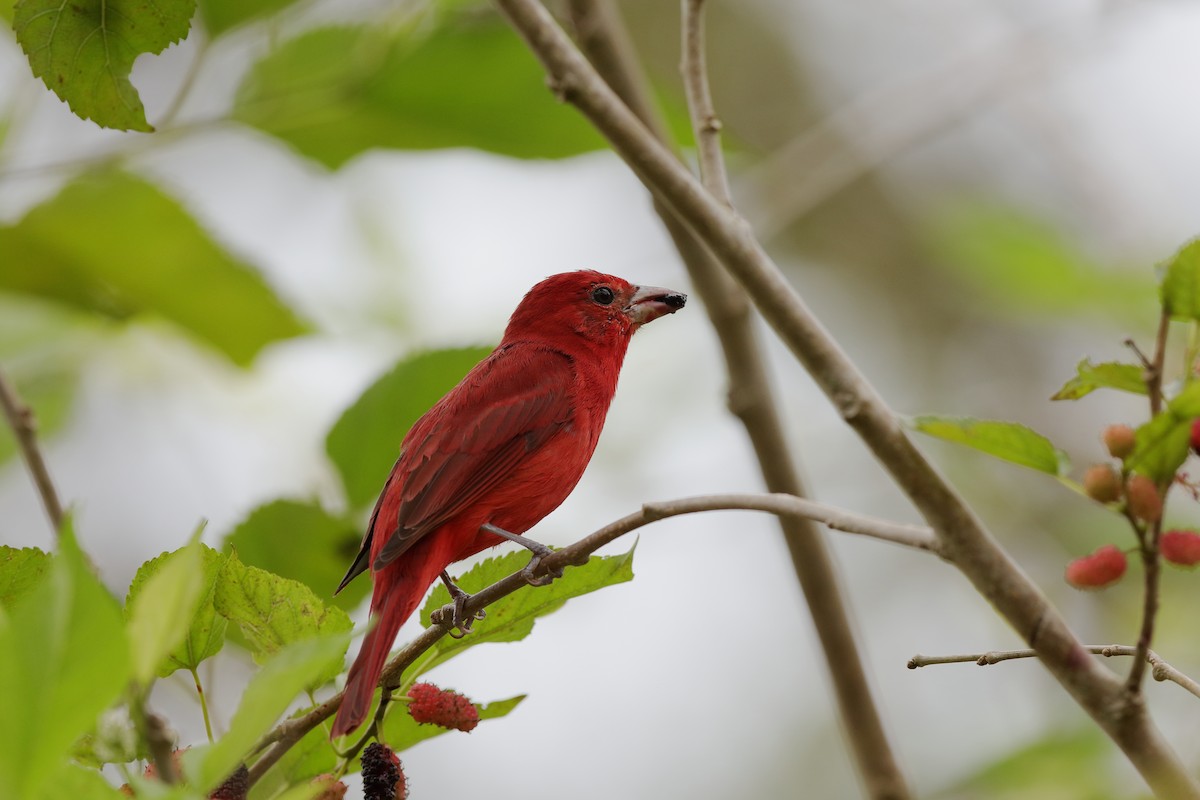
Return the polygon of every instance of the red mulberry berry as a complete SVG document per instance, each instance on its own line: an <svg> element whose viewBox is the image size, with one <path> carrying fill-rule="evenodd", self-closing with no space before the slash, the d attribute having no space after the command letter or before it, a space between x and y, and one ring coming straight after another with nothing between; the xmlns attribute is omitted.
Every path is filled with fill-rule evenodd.
<svg viewBox="0 0 1200 800"><path fill-rule="evenodd" d="M411 688L408 694L410 701L408 709L413 719L420 723L432 723L446 728L469 732L477 726L479 719L477 710L468 698L450 690L443 690L433 684L425 683L417 683Z"/></svg>
<svg viewBox="0 0 1200 800"><path fill-rule="evenodd" d="M1154 482L1148 477L1141 475L1134 475L1129 480L1126 487L1126 496L1130 512L1137 518L1152 524L1157 522L1161 519L1163 507L1163 501Z"/></svg>
<svg viewBox="0 0 1200 800"><path fill-rule="evenodd" d="M1159 544L1159 548L1162 555L1168 562L1182 566L1194 566L1200 562L1200 535L1193 531L1183 530L1171 530L1162 534Z"/></svg>
<svg viewBox="0 0 1200 800"><path fill-rule="evenodd" d="M1192 424L1190 434L1190 445L1193 452L1200 453L1200 419L1195 419Z"/></svg>
<svg viewBox="0 0 1200 800"><path fill-rule="evenodd" d="M346 784L339 780L335 779L333 775L327 773L318 776L312 779L311 784L315 787L320 787L321 793L315 796L312 800L344 800L348 788Z"/></svg>
<svg viewBox="0 0 1200 800"><path fill-rule="evenodd" d="M1120 477L1110 464L1095 464L1086 471L1083 478L1083 484L1086 494L1092 499L1102 503L1116 502L1119 498L1121 491L1121 482Z"/></svg>
<svg viewBox="0 0 1200 800"><path fill-rule="evenodd" d="M1120 424L1114 424L1107 427L1102 434L1102 438L1107 450L1114 458L1125 459L1134 451L1136 443L1136 437L1134 429L1128 425ZM1195 441L1195 431L1193 427L1193 441Z"/></svg>
<svg viewBox="0 0 1200 800"><path fill-rule="evenodd" d="M1066 579L1069 584L1079 589L1092 589L1101 588L1117 581L1122 577L1127 567L1126 554L1113 545L1104 545L1091 554L1071 561L1066 568Z"/></svg>

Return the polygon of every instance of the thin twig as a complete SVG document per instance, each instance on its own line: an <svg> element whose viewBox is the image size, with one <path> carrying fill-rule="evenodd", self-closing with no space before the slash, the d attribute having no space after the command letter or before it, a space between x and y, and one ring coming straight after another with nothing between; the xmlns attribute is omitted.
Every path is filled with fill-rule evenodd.
<svg viewBox="0 0 1200 800"><path fill-rule="evenodd" d="M535 570L534 576L550 574L565 567L584 565L596 550L635 530L669 517L709 511L746 510L816 519L835 529L937 553L938 545L930 530L859 515L797 497L777 494L730 494L687 498L645 504L642 509L613 522L542 559ZM251 783L257 782L277 760L310 731L336 712L342 701L342 691L302 716L281 722L254 747L253 753L266 751L250 768ZM426 630L395 653L383 670L379 684L386 687L398 685L404 669L453 629L454 605L445 606ZM472 595L462 610L467 617L529 584L523 570L519 570Z"/></svg>
<svg viewBox="0 0 1200 800"><path fill-rule="evenodd" d="M61 531L63 520L63 510L43 456L38 445L36 433L36 420L33 412L22 400L1 370L0 372L0 402L24 460L37 488L45 510L56 536Z"/></svg>
<svg viewBox="0 0 1200 800"><path fill-rule="evenodd" d="M1147 385L1150 404L1151 415L1156 415L1161 411L1163 399L1162 392L1164 365L1170 322L1170 314L1165 308L1161 314L1157 333L1153 358L1148 368Z"/></svg>
<svg viewBox="0 0 1200 800"><path fill-rule="evenodd" d="M878 800L907 798L910 794L887 736L863 664L835 560L817 523L798 517L777 518L819 640L840 715L868 797ZM728 407L742 424L753 447L768 491L803 497L807 494L783 425L751 307L745 293L671 208L656 196L653 205L680 254L720 342L728 378ZM661 143L672 144L667 127L657 109L616 4L608 0L569 0L566 7L580 46L607 83Z"/></svg>
<svg viewBox="0 0 1200 800"><path fill-rule="evenodd" d="M704 186L720 202L732 206L725 161L721 151L721 123L712 100L706 63L704 0L682 0L683 16L682 71L687 102L698 153L701 178Z"/></svg>
<svg viewBox="0 0 1200 800"><path fill-rule="evenodd" d="M954 655L932 656L915 655L907 663L907 668L912 669L943 664L972 662L982 666L993 665L1004 661L1037 657L1037 653L1029 649L1003 651L990 651L982 653ZM1152 674L1156 681L1167 681L1175 683L1200 699L1200 684L1165 661L1152 650L1148 650L1143 660L1152 667ZM1107 657L1126 656L1137 657L1138 648L1124 645L1086 645L1082 647L1086 652Z"/></svg>
<svg viewBox="0 0 1200 800"><path fill-rule="evenodd" d="M648 188L679 214L719 261L739 280L768 322L937 533L946 555L1039 654L1043 664L1122 749L1152 789L1167 798L1200 798L1200 785L1182 764L1141 705L1126 697L1122 683L1106 670L1081 657L1080 644L1063 619L994 539L947 481L916 448L889 407L822 326L757 241L745 220L710 196L614 94L566 36L547 10L535 0L494 0L543 65L554 94L576 106L607 139Z"/></svg>

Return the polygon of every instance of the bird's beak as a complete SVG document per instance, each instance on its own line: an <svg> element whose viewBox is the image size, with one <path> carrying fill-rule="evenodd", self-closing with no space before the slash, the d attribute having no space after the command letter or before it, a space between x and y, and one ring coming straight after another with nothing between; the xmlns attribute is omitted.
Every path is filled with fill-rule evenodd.
<svg viewBox="0 0 1200 800"><path fill-rule="evenodd" d="M664 315L670 314L684 307L687 299L687 294L659 287L639 286L624 311L636 325L642 325Z"/></svg>

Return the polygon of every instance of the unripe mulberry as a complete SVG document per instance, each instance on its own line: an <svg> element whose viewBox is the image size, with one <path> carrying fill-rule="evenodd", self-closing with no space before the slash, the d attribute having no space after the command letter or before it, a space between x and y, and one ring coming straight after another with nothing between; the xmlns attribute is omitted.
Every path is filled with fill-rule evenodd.
<svg viewBox="0 0 1200 800"><path fill-rule="evenodd" d="M312 800L344 800L348 788L346 784L340 780L336 779L333 775L327 773L318 776L312 779L311 784L315 787L320 787L321 793L316 795Z"/></svg>
<svg viewBox="0 0 1200 800"><path fill-rule="evenodd" d="M378 742L372 742L364 751L361 758L364 793L364 800L406 800L408 796L407 784L399 758L390 748Z"/></svg>
<svg viewBox="0 0 1200 800"><path fill-rule="evenodd" d="M1091 554L1071 561L1067 566L1065 576L1068 584L1081 589L1094 589L1101 588L1117 581L1123 576L1127 567L1127 559L1125 553L1113 545L1104 545Z"/></svg>
<svg viewBox="0 0 1200 800"><path fill-rule="evenodd" d="M1164 559L1171 563L1182 566L1194 566L1200 562L1200 535L1193 531L1183 530L1171 530L1162 534L1159 543L1159 549Z"/></svg>
<svg viewBox="0 0 1200 800"><path fill-rule="evenodd" d="M1083 478L1083 485L1087 496L1101 503L1115 502L1119 499L1121 492L1121 478L1110 464L1095 464L1086 471Z"/></svg>
<svg viewBox="0 0 1200 800"><path fill-rule="evenodd" d="M435 685L427 683L417 683L407 692L410 699L408 708L410 715L419 723L432 723L446 728L469 732L477 726L479 719L477 710L468 698L450 690L443 690Z"/></svg>
<svg viewBox="0 0 1200 800"><path fill-rule="evenodd" d="M1135 475L1130 477L1126 487L1126 495L1129 511L1137 518L1151 524L1156 523L1161 519L1163 507L1162 499L1154 482L1149 477L1141 475Z"/></svg>
<svg viewBox="0 0 1200 800"><path fill-rule="evenodd" d="M209 800L246 800L250 786L250 780L249 771L243 763L209 796Z"/></svg>
<svg viewBox="0 0 1200 800"><path fill-rule="evenodd" d="M1122 424L1114 424L1108 426L1101 435L1107 450L1114 458L1125 459L1134 451L1136 443L1136 435L1134 429L1128 425ZM1195 441L1195 429L1193 429L1193 441Z"/></svg>

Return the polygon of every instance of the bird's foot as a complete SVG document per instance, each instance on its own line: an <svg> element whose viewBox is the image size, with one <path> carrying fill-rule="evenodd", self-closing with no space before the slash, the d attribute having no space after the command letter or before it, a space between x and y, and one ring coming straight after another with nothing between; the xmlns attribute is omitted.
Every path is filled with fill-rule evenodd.
<svg viewBox="0 0 1200 800"><path fill-rule="evenodd" d="M545 545L520 535L510 533L490 523L485 523L481 528L486 531L519 544L532 552L533 556L521 573L527 583L533 586L544 586L550 584L554 579L563 577L563 568L548 569L544 575L534 575L543 558L551 555L554 551Z"/></svg>
<svg viewBox="0 0 1200 800"><path fill-rule="evenodd" d="M474 621L483 619L487 616L485 609L480 609L472 614L467 613L466 605L473 596L453 583L448 573L444 570L440 576L452 599L452 604L432 612L431 621L439 624L445 620L445 611L450 610L450 622L452 627L448 634L453 638L460 639L471 631Z"/></svg>

